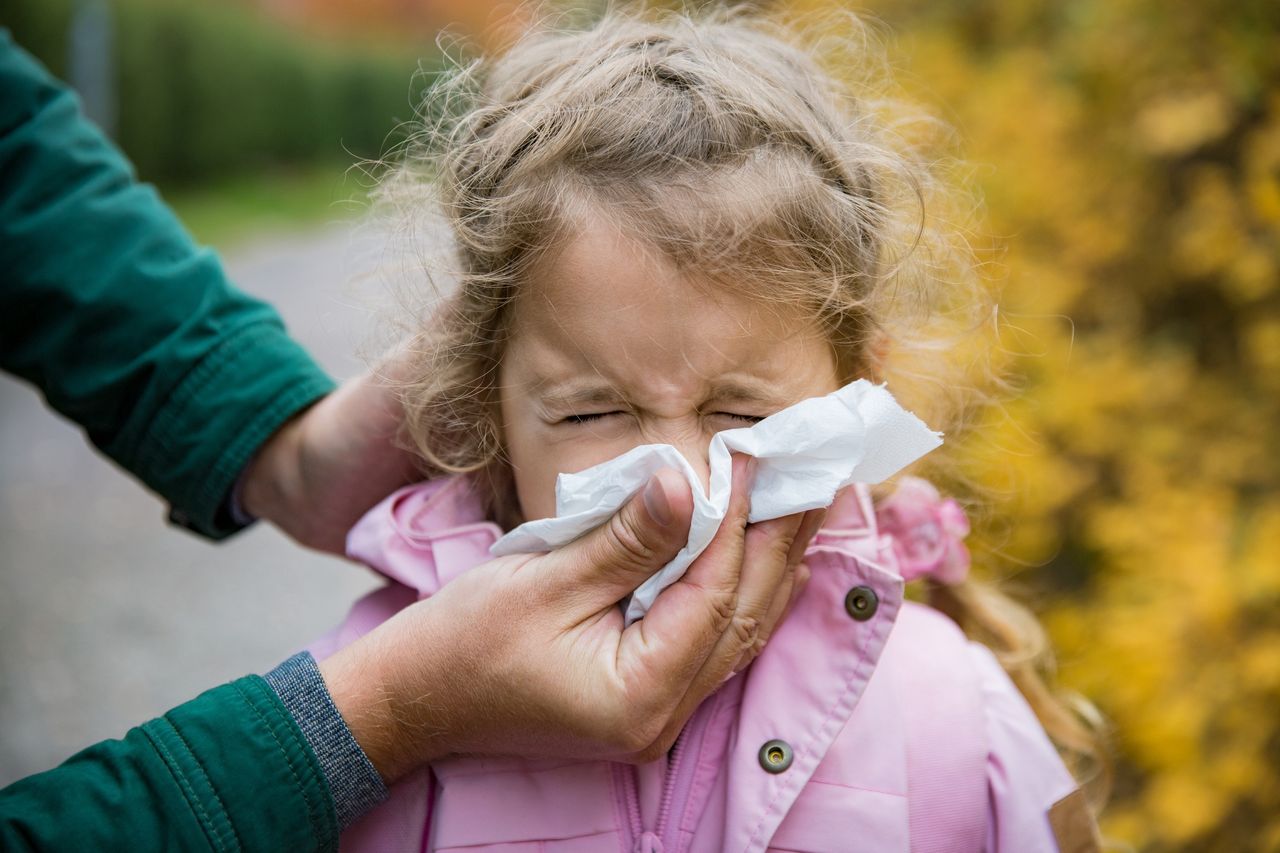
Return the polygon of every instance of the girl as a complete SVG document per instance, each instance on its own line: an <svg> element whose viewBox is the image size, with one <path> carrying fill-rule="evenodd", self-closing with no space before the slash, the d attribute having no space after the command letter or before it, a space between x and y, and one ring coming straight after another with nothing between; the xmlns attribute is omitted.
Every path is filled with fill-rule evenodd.
<svg viewBox="0 0 1280 853"><path fill-rule="evenodd" d="M480 84L460 115L445 119L447 138L389 182L386 192L421 217L437 197L453 231L461 281L416 340L419 365L404 392L413 439L438 479L391 496L350 531L349 552L394 581L358 604L345 624L313 649L320 658L482 561L505 528L555 513L554 480L648 443L674 444L705 478L709 438L862 377L932 376L961 402L936 321L984 308L964 257L932 223L938 193L926 170L879 124L869 99L841 91L805 53L739 16L697 21L672 15L655 19L610 17L584 33L532 36L473 75ZM878 504L858 485L838 496L803 563L810 580L759 657L695 712L668 757L648 765L458 757L398 784L390 800L343 836L348 849L625 851L1090 849L1093 818L1031 707L985 646L968 642L958 626L995 639L1008 657L1025 645L1006 600L968 584L964 513L925 482L908 478ZM1087 745L1087 732L1054 701L1024 657L1013 674L1053 734L1067 747ZM903 581L924 580L939 610L903 601Z"/></svg>

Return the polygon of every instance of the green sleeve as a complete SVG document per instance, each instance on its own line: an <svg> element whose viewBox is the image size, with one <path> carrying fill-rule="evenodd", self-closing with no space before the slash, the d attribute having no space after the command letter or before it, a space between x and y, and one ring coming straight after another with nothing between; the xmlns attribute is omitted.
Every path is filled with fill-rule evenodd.
<svg viewBox="0 0 1280 853"><path fill-rule="evenodd" d="M230 286L214 253L197 246L151 186L138 183L126 158L80 111L77 98L0 30L0 367L38 385L53 408L82 426L97 447L171 503L173 520L216 538L236 529L225 511L226 496L253 453L285 420L333 388L333 382L286 333L276 310Z"/></svg>
<svg viewBox="0 0 1280 853"><path fill-rule="evenodd" d="M167 851L171 850L258 851L308 851L337 849L338 827L327 783L298 726L263 679L254 675L211 690L158 718L130 731L122 740L107 740L79 753L57 768L22 780L0 791L0 849L7 851Z"/></svg>

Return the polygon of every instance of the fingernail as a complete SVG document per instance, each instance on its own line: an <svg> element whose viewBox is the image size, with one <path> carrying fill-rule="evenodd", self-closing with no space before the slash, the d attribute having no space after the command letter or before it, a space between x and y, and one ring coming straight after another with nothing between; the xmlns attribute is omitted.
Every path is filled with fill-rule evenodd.
<svg viewBox="0 0 1280 853"><path fill-rule="evenodd" d="M750 488L754 486L755 482L758 465L758 461L756 457L750 456L747 461L745 474L747 487Z"/></svg>
<svg viewBox="0 0 1280 853"><path fill-rule="evenodd" d="M659 478L655 475L651 477L643 492L643 498L645 506L650 516L661 526L668 526L673 520L672 509Z"/></svg>

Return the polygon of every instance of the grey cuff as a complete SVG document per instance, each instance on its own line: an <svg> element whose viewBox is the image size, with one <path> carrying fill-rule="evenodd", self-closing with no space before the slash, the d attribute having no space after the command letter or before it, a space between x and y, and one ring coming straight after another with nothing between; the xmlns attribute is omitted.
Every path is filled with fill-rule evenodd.
<svg viewBox="0 0 1280 853"><path fill-rule="evenodd" d="M334 704L312 655L301 651L264 676L296 722L317 758L328 783L340 829L344 829L389 797L389 792L382 779L354 738Z"/></svg>

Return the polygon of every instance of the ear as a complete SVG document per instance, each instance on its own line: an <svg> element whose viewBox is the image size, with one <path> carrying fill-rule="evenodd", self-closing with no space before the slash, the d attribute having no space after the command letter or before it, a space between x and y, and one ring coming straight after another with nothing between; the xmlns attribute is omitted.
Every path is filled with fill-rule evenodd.
<svg viewBox="0 0 1280 853"><path fill-rule="evenodd" d="M869 333L864 350L864 369L869 379L876 382L883 382L888 361L892 348L892 342L889 335L881 329L874 329Z"/></svg>

